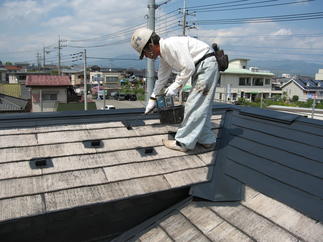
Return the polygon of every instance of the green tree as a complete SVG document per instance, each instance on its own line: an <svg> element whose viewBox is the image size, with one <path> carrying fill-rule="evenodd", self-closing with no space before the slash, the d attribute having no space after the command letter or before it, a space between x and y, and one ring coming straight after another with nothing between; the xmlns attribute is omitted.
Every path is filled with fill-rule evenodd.
<svg viewBox="0 0 323 242"><path fill-rule="evenodd" d="M297 102L299 99L300 98L296 95L295 94L292 98L292 102Z"/></svg>

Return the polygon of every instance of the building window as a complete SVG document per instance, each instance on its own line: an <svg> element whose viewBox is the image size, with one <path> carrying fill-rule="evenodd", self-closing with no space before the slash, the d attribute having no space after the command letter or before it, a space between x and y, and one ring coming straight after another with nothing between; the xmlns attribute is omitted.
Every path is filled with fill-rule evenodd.
<svg viewBox="0 0 323 242"><path fill-rule="evenodd" d="M45 101L56 101L57 99L57 93L43 93L42 95L42 99Z"/></svg>
<svg viewBox="0 0 323 242"><path fill-rule="evenodd" d="M109 76L111 77L106 77L106 82L118 82L119 78L117 77L113 77Z"/></svg>
<svg viewBox="0 0 323 242"><path fill-rule="evenodd" d="M239 85L242 86L250 86L251 85L250 78L240 77L239 80Z"/></svg>
<svg viewBox="0 0 323 242"><path fill-rule="evenodd" d="M270 79L265 79L265 85L270 85Z"/></svg>
<svg viewBox="0 0 323 242"><path fill-rule="evenodd" d="M263 78L254 78L253 81L253 85L256 86L263 86Z"/></svg>

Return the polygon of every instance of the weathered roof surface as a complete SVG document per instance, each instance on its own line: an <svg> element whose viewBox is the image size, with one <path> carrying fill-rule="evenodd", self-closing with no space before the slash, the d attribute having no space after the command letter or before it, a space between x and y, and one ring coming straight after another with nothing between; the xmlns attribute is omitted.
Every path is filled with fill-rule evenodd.
<svg viewBox="0 0 323 242"><path fill-rule="evenodd" d="M246 186L245 200L240 203L220 202L190 201L185 204L181 204L156 217L155 221L151 220L147 223L139 225L137 230L130 231L120 236L117 240L129 239L139 241L322 241L323 235L323 224L309 218L282 203L281 203Z"/></svg>
<svg viewBox="0 0 323 242"><path fill-rule="evenodd" d="M159 120L140 120L141 122L128 123L116 122L73 124L68 125L38 126L23 128L0 129L0 222L66 209L87 205L118 200L140 195L177 188L207 181L211 175L208 167L212 165L213 157L216 152L212 149L207 150L200 147L190 154L169 150L162 145L162 138L168 138L168 131L176 131L176 125L160 125ZM94 148L86 148L86 141L100 139L100 147ZM48 158L46 167L37 167L34 158ZM218 131L221 116L213 116L214 132ZM154 147L154 152L145 154L144 153L146 147Z"/></svg>
<svg viewBox="0 0 323 242"><path fill-rule="evenodd" d="M28 101L23 99L10 96L2 94L0 94L0 112L6 112L21 111L25 110L26 106L28 103Z"/></svg>
<svg viewBox="0 0 323 242"><path fill-rule="evenodd" d="M69 86L71 85L70 80L68 76L47 75L28 75L26 81L26 86Z"/></svg>

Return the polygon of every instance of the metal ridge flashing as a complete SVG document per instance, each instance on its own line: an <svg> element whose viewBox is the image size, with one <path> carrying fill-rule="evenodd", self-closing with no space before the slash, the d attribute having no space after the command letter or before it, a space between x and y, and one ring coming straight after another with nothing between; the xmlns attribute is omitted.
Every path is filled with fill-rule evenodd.
<svg viewBox="0 0 323 242"><path fill-rule="evenodd" d="M281 123L290 124L300 117L299 115L286 113L280 112L264 109L257 108L251 107L241 107L239 113L241 115L248 116L256 118L268 120Z"/></svg>
<svg viewBox="0 0 323 242"><path fill-rule="evenodd" d="M51 112L37 112L33 113L15 114L4 114L0 116L0 121L3 120L25 119L36 119L57 118L82 117L91 116L101 116L112 115L133 114L143 114L145 109L141 108L130 108L132 109L127 109L105 110L101 110L79 111L73 111Z"/></svg>
<svg viewBox="0 0 323 242"><path fill-rule="evenodd" d="M159 119L159 115L158 113L150 115L144 115L144 108L137 108L135 109L104 110L80 111L49 112L43 113L34 113L12 114L5 114L0 116L0 129L11 128L20 128L40 126L55 125L78 124L101 122L119 121L128 120L140 120Z"/></svg>

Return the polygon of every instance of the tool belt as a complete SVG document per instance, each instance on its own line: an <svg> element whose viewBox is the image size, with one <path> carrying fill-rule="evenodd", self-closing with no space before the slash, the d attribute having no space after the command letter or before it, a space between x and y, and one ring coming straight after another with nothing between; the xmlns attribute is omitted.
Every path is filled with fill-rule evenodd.
<svg viewBox="0 0 323 242"><path fill-rule="evenodd" d="M213 42L212 47L214 51L215 52L209 53L205 55L199 60L197 62L195 65L196 68L202 61L203 61L207 58L214 56L215 56L216 59L218 64L219 71L224 71L228 68L229 62L228 56L227 56L221 48L220 50L215 42L214 44Z"/></svg>

